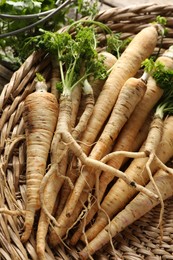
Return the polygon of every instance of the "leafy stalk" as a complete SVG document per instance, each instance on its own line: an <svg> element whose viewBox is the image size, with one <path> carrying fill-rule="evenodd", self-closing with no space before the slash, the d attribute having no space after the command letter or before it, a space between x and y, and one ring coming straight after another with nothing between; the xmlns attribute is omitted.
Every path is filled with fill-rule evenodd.
<svg viewBox="0 0 173 260"><path fill-rule="evenodd" d="M151 57L150 59L146 59L142 64L144 66L144 70L150 75L154 78L158 86L164 90L164 96L167 97L172 96L173 88L173 70L165 67L165 65L159 61L154 61Z"/></svg>
<svg viewBox="0 0 173 260"><path fill-rule="evenodd" d="M169 97L165 97L161 99L161 100L157 106L156 108L155 115L156 116L160 117L162 119L165 117L173 114L173 97L171 94Z"/></svg>
<svg viewBox="0 0 173 260"><path fill-rule="evenodd" d="M142 64L144 67L144 71L150 75L154 78L158 86L164 90L162 97L158 104L157 103L155 115L159 116L162 120L165 116L172 114L173 114L173 70L165 67L165 65L159 61L154 61L151 57L150 59L146 59ZM173 46L170 46L170 47L167 51L166 55L172 57L173 51Z"/></svg>
<svg viewBox="0 0 173 260"><path fill-rule="evenodd" d="M107 39L107 51L112 53L118 58L119 58L121 54L130 42L131 40L131 38L128 38L124 40L121 39L121 33L116 33L114 34L110 34Z"/></svg>
<svg viewBox="0 0 173 260"><path fill-rule="evenodd" d="M36 73L36 80L39 82L45 82L45 78L43 77L44 76L39 73Z"/></svg>
<svg viewBox="0 0 173 260"><path fill-rule="evenodd" d="M107 72L103 62L103 58L98 56L97 49L97 35L94 26L82 26L82 21L80 24L78 20L78 27L75 22L76 29L76 33L73 37L68 31L60 32L53 32L42 30L41 31L42 34L35 37L31 37L26 44L25 49L27 46L27 44L34 44L35 47L43 49L50 53L57 58L59 65L61 77L61 82L57 84L57 88L61 90L63 95L70 95L72 90L74 89L77 84L82 83L92 74L95 78L99 78L103 79L107 76Z"/></svg>
<svg viewBox="0 0 173 260"><path fill-rule="evenodd" d="M25 53L21 51L22 44L28 36L28 35L33 36L40 34L39 28L51 31L55 31L68 24L72 22L76 19L78 20L84 16L94 17L98 13L99 9L99 1L79 0L58 0L19 0L21 1L13 0L4 0L0 2L0 61L8 65L12 70L16 70L22 63L30 54L32 52L32 48L25 50Z"/></svg>

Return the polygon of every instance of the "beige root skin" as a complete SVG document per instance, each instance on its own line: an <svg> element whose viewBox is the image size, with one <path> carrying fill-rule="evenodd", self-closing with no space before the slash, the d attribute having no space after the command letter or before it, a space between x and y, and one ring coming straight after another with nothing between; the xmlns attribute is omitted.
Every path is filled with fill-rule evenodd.
<svg viewBox="0 0 173 260"><path fill-rule="evenodd" d="M53 186L55 186L57 182L55 182L54 181L50 183L48 179L53 178L54 173L58 179L60 179L58 182L59 183L64 180L62 173L62 168L60 171L60 166L63 161L64 157L67 153L69 147L68 143L65 139L64 136L68 135L71 136L70 130L71 131L70 125L71 127L71 105L72 105L70 96L69 98L68 98L62 95L60 99L60 109L57 127L52 144L51 149L51 159L52 163L50 168L46 175L44 177L41 183L40 192L40 198L42 209L42 211L39 228L39 233L37 233L37 252L40 257L44 257L45 245L45 243L43 243L43 236L45 236L46 232L45 224L47 223L47 226L50 219L53 222L56 227L57 223L55 219L51 214L52 214L53 204L51 202L52 206L51 208L50 205L50 201L47 209L44 199L44 191L49 188L47 188L47 184L53 188ZM51 194L50 198L46 198L49 202L49 200L54 201L57 195L57 188L55 194L49 193ZM43 216L47 219L46 223L43 223ZM68 181L70 181L69 178Z"/></svg>
<svg viewBox="0 0 173 260"><path fill-rule="evenodd" d="M133 40L126 51L115 64L108 78L105 83L101 92L97 100L93 113L93 115L90 120L86 130L82 136L81 142L81 146L84 152L88 155L92 148L91 144L95 142L96 137L108 116L111 110L117 99L120 90L123 85L128 78L136 74L139 65L140 68L141 61L148 57L147 49L149 48L152 54L152 49L157 41L157 29L152 27L148 30L143 31L136 37L134 42ZM138 44L138 40L141 42L140 38L150 38L151 35L152 41L151 39L152 45L148 42L144 42L143 41L144 45L140 45L141 49L142 49L139 55L136 52ZM95 179L91 180L86 180L92 188L93 188ZM108 101L103 108L104 99L108 96ZM139 64L136 63L136 61L140 61ZM135 63L137 66L132 67ZM124 60L126 65L124 67ZM112 96L112 94L113 93L116 95ZM149 33L149 36L145 36ZM116 77L116 83L114 80ZM97 125L96 122L96 117L97 119ZM135 51L133 54L133 49ZM112 84L113 81L115 84Z"/></svg>
<svg viewBox="0 0 173 260"><path fill-rule="evenodd" d="M24 210L11 210L4 208L0 208L0 213L2 214L6 214L12 216L16 216L25 215L26 213L26 211Z"/></svg>
<svg viewBox="0 0 173 260"><path fill-rule="evenodd" d="M84 164L89 165L89 167L96 167L98 166L95 161L89 160L83 160L83 159L87 159L82 157L80 153L79 155L79 151L75 151L75 149L72 149L74 153L78 156L80 155L81 156L80 158ZM153 39L149 45L146 45L150 48L150 52L152 52L155 45L154 37L156 40L157 38L157 30L153 27L151 27L152 29L151 28ZM68 143L67 140L71 141L69 137L65 134L67 133L65 132L63 132L61 137L63 138L61 139L67 143ZM135 57L135 59L139 61L139 65L141 63L141 59L143 60L144 59L146 54L141 58L141 53L140 52L140 57ZM135 185L136 188L141 189L141 187L139 187L129 180L125 180L131 185ZM130 69L130 73L135 73L138 68L137 67ZM102 164L99 166L101 170L105 170L108 168L105 168L105 164ZM107 110L111 111L112 108L111 107ZM144 43L145 46L143 46L145 51L146 46ZM126 53L124 56L125 60L126 58ZM118 174L119 177L119 172L117 173L116 171L116 175ZM111 103L115 101L116 100L112 100ZM148 55L148 49L147 51L147 57ZM126 178L125 175L123 178L127 179ZM129 69L130 68L127 68L127 72ZM102 119L103 117L103 112L102 114ZM134 63L132 62L134 65L135 63L134 61ZM104 120L105 120L107 116L106 116ZM134 47L133 44L132 46ZM136 55L131 55L134 56ZM109 170L110 172L110 167ZM67 213L70 214L72 213ZM146 38L145 36L144 38ZM119 72L118 74L120 74ZM64 129L62 130L64 131ZM145 192L147 192L146 190ZM136 53L136 50L135 51ZM111 171L112 173L112 170Z"/></svg>
<svg viewBox="0 0 173 260"><path fill-rule="evenodd" d="M55 219L52 214L56 201L57 196L64 181L63 177L66 171L67 163L68 148L62 140L62 136L61 135L62 129L67 130L65 131L70 131L70 127L71 119L70 117L71 113L71 98L64 98L62 95L60 98L59 110L59 114L57 122L56 130L51 144L51 165L42 180L40 184L39 194L41 205L41 212L39 220L36 241L36 248L39 259L45 259L45 245L46 237L50 221L56 225L57 223Z"/></svg>
<svg viewBox="0 0 173 260"><path fill-rule="evenodd" d="M159 100L163 94L163 90L157 86L155 80L151 77L149 77L147 85L147 90L142 100L137 106L122 132L120 134L115 145L114 150L115 151L117 151L117 155L111 159L108 163L114 167L119 169L120 168L123 161L124 156L120 153L118 156L118 151L129 151L134 141L139 130L142 126L142 125L145 121L147 116L150 112L154 106ZM173 62L172 58L168 57L160 56L157 60L164 64L166 68L168 68L173 69ZM104 174L107 175L107 173Z"/></svg>
<svg viewBox="0 0 173 260"><path fill-rule="evenodd" d="M58 218L62 212L67 200L70 193L74 188L74 185L76 181L79 176L80 172L80 165L79 160L75 157L77 156L73 156L67 170L66 176L68 179L64 182L62 187L61 190L60 195L61 199L60 199L56 213L56 218ZM68 180L73 184L73 188L70 184Z"/></svg>
<svg viewBox="0 0 173 260"><path fill-rule="evenodd" d="M137 72L141 65L141 62L151 55L155 47L157 42L158 34L157 29L153 27L148 27L135 36L135 37L128 46L121 56L114 65L112 70L104 85L95 105L92 118L90 120L86 130L82 137L81 143L83 143L82 148L85 153L88 155L91 149L91 144L94 143L99 132L103 126L111 111L117 99L120 90L128 78L133 77ZM104 102L106 98L107 102ZM97 119L97 123L96 123L95 119ZM114 84L111 83L114 82Z"/></svg>
<svg viewBox="0 0 173 260"><path fill-rule="evenodd" d="M104 186L100 187L99 178L100 174L96 174L96 199L86 213L86 214L83 220L81 220L79 225L77 229L70 240L70 244L75 245L76 245L78 241L81 237L83 235L85 242L87 239L85 235L85 229L88 223L93 219L95 215L98 211L102 210L100 203L103 197L105 191L105 187ZM142 145L147 137L152 118L151 119L151 114L147 119L141 130L138 134L133 145L132 151L138 151L139 149ZM126 157L127 156L129 156L124 158L123 163L123 164L127 162L128 158L132 158L140 156L147 156L142 152L127 152L126 156L126 150L125 152L117 151L118 152L112 152L105 156L102 160L105 163L109 162L109 160L113 159L118 156L123 155L124 152ZM113 154L114 153L115 156L109 157L109 155ZM108 221L109 221L109 217L107 216Z"/></svg>
<svg viewBox="0 0 173 260"><path fill-rule="evenodd" d="M85 130L88 122L93 112L94 104L94 99L93 94L94 93L85 95L85 99L86 107L82 115L81 116L79 121L75 128L74 128L72 132L72 135L76 141Z"/></svg>
<svg viewBox="0 0 173 260"><path fill-rule="evenodd" d="M64 137L62 137L65 142L69 144L69 148L73 151L76 156L81 160L84 165L99 170L111 172L114 176L119 177L124 180L127 184L133 187L139 191L141 191L145 193L149 196L157 198L158 197L154 194L149 192L145 188L129 179L122 171L115 169L112 167L107 165L102 162L91 158L86 156L83 152L81 148L75 141L68 133L63 133L62 136ZM69 212L67 207L67 211L66 215L69 216L72 214L70 213L74 211L72 210L71 212L71 207Z"/></svg>
<svg viewBox="0 0 173 260"><path fill-rule="evenodd" d="M136 105L142 98L146 90L146 86L144 82L140 80L133 78L129 78L122 88L117 101L113 110L111 116L102 133L99 139L90 154L88 158L88 162L93 159L99 160L108 152L108 148L110 148L113 142L118 135L121 129L124 125L130 116ZM89 178L94 178L94 174L90 175L90 168L89 171L85 170L85 174L79 176L79 178L71 195L70 201L67 206L68 215L71 215L73 211L85 185ZM89 163L84 163L84 165L89 166Z"/></svg>
<svg viewBox="0 0 173 260"><path fill-rule="evenodd" d="M108 147L112 146L113 141L115 141L118 136L120 131L127 121L137 105L141 100L145 93L146 89L146 85L142 80L134 78L129 78L125 83L122 88L120 92L117 100L114 107L109 119L100 137L90 154L91 158L101 159L106 153L107 155L107 151L106 147Z"/></svg>
<svg viewBox="0 0 173 260"><path fill-rule="evenodd" d="M141 99L145 93L146 87L145 83L139 79L131 78L127 82L123 87L117 102L115 106L115 110L113 110L113 115L107 125L103 135L104 137L99 139L100 142L96 144L96 148L101 146L103 148L102 155L97 151L102 149L94 149L94 154L98 154L98 158L95 158L95 156L87 157L89 158L83 156L85 155L81 150L81 154L76 154L77 150L81 149L81 147L74 149L75 147L73 140L64 140L68 137L64 132L62 135L62 139L67 143L73 144L71 149L76 156L76 157L80 159L83 164L84 165L91 168L96 168L102 170L107 166L105 164L94 159L99 159L106 152L102 140L103 138L109 142L111 140L107 140L106 137L112 135L111 142L116 138L120 130L125 123L137 104ZM87 168L87 172L85 169L83 174L80 175L73 190L69 200L66 206L66 215L69 217L72 213L79 199L81 193L87 181L88 170ZM117 124L113 123L112 121L114 116L118 120ZM135 183L131 182L130 186L134 184L137 189L142 189ZM128 114L122 118L122 113L121 110L125 111L123 114ZM119 174L121 172L116 172L115 175ZM116 125L120 125L117 130ZM132 101L127 103L127 100L131 100ZM112 170L111 167L108 171ZM112 134L115 132L117 134ZM92 153L93 156L93 150ZM93 178L93 176L90 177Z"/></svg>
<svg viewBox="0 0 173 260"><path fill-rule="evenodd" d="M108 159L108 164L118 169L120 168L124 160L124 156L134 158L147 155L145 153L141 154L131 154L128 152L131 148L131 147L135 140L138 131L142 126L145 121L145 119L153 107L158 101L163 94L163 90L157 86L155 81L150 76L147 86L147 90L141 102L137 106L135 110L123 130L120 134L114 148L115 154L108 155L109 161ZM100 182L99 189L100 198L102 198L107 186L111 181L114 178L106 172L103 172L101 176ZM163 63L166 68L173 69L173 63L172 56L160 56L157 60ZM160 168L164 169L171 174L172 169L166 167L159 159L155 157ZM96 213L97 206L94 206ZM93 215L95 214L93 209Z"/></svg>
<svg viewBox="0 0 173 260"><path fill-rule="evenodd" d="M80 259L84 259L82 260L88 259L88 257L92 255L103 246L110 241L110 234L112 238L113 237L123 230L128 226L148 212L157 205L159 204L159 201L151 199L144 194L140 193L126 206L126 208L113 218L110 224L105 227L91 242L87 244L87 245L80 253ZM163 200L167 199L173 195L173 176L169 175L162 170L159 170L156 175L155 174L154 180L161 194ZM150 182L146 187L152 191L156 190L155 189L152 182ZM143 207L140 206L143 205Z"/></svg>
<svg viewBox="0 0 173 260"><path fill-rule="evenodd" d="M69 186L73 185L68 177L65 176L66 167L67 163L67 154L65 154L59 164L53 164L53 167L51 167L43 178L42 181L40 188L40 192L41 210L39 221L37 229L36 246L36 250L38 255L38 259L42 260L45 259L46 238L49 226L49 224L52 225L58 225L53 212L57 202L57 197L60 189L65 179L69 184ZM58 207L59 209L59 205L58 203Z"/></svg>
<svg viewBox="0 0 173 260"><path fill-rule="evenodd" d="M57 120L58 109L58 105L55 96L48 92L47 94L45 84L43 81L43 89L40 81L36 85L36 89L39 88L39 91L33 93L28 96L25 101L24 111L23 116L24 120L26 137L27 155L26 175L27 181L27 188L26 192L27 198L25 220L24 226L25 228L24 232L21 238L22 242L24 243L29 239L34 221L35 213L40 207L39 193L39 189L41 181L45 173L47 160L51 143ZM37 175L35 174L37 171Z"/></svg>
<svg viewBox="0 0 173 260"><path fill-rule="evenodd" d="M80 118L75 127L73 127L74 125L74 120L75 122L77 116L75 112L75 121L72 116L72 121L71 126L72 124L72 135L75 140L79 140L81 135L85 130L89 120L92 114L94 106L94 100L93 91L91 86L88 82L86 79L84 82L83 91L83 95L85 99L85 107L83 112L80 116ZM79 175L78 164L79 160L74 156L73 156L71 151L70 150L71 154L69 156L69 160L70 158L71 162L66 172L67 180L63 185L61 189L61 195L60 193L61 199L58 208L57 216L58 215L62 212L62 211L66 201L70 193L72 185L69 186L69 180L73 185ZM74 105L73 103L73 92L72 94L72 115L75 108L73 109L73 107L76 107L76 101ZM78 97L77 100L79 99Z"/></svg>
<svg viewBox="0 0 173 260"><path fill-rule="evenodd" d="M109 218L111 218L121 210L129 201L134 194L135 190L128 187L120 178L113 186L102 202L101 207L103 210L98 212L98 215L94 223L91 228L86 231L86 234L88 241L92 240L103 227L108 224L108 219L105 215L104 210L108 214ZM160 164L158 164L158 157L160 162L161 160L163 165L172 157L172 145L173 141L172 136L173 118L172 116L165 119L164 124L162 139L157 148L156 155L152 161L149 169L153 173L160 168ZM146 165L148 161L148 156L147 158L145 154L144 158L135 158L125 172L126 175L133 179L137 182L144 185L149 181L148 169L146 169ZM145 144L142 152L144 155ZM165 170L162 165L161 169ZM85 238L83 236L82 240Z"/></svg>
<svg viewBox="0 0 173 260"><path fill-rule="evenodd" d="M81 149L81 148L72 137L69 133L63 133L62 136L63 140L68 144L69 144L69 147L74 153L82 162L86 166L110 172L115 176L118 177L118 176L124 180L129 185L139 191L141 191L145 193L149 196L153 197L156 199L158 198L156 194L149 191L144 187L127 178L127 177L124 173L109 166L99 161L90 158L85 155ZM65 207L61 215L57 220L58 224L59 225L55 227L55 233L58 234L56 239L55 240L56 234L54 237L53 234L50 238L50 243L55 246L59 241L59 240L58 236L62 238L65 234L66 230L65 228L67 224L68 226L69 217L72 215L67 211L66 207ZM51 238L52 236L53 240Z"/></svg>

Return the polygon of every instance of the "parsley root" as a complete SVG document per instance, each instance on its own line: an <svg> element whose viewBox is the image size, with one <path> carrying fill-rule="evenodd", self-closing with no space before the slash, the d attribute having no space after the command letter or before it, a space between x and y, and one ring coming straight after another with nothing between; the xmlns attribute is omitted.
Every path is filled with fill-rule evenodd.
<svg viewBox="0 0 173 260"><path fill-rule="evenodd" d="M57 120L58 110L58 106L57 101L54 95L47 92L47 87L45 81L38 81L36 84L36 92L28 95L25 101L23 115L26 135L27 157L26 175L27 181L27 188L26 193L27 197L26 210L25 220L24 227L25 225L25 230L21 238L23 242L26 242L30 236L32 229L34 221L35 212L40 208L39 191L40 184L46 169L46 165L49 151L51 143Z"/></svg>
<svg viewBox="0 0 173 260"><path fill-rule="evenodd" d="M110 241L110 237L114 237L120 232L122 231L128 226L148 212L157 205L159 204L158 200L150 199L145 195L141 193L139 193L123 210L118 213L106 227L89 243L86 246L79 254L81 259L88 259L88 257L92 255L103 246ZM173 176L167 174L164 170L159 170L154 177L155 182L159 189L163 200L165 200L173 195ZM150 182L146 187L154 192L155 187L154 187L152 182Z"/></svg>
<svg viewBox="0 0 173 260"><path fill-rule="evenodd" d="M114 215L118 213L120 209L124 207L136 193L136 192L125 184L123 180L118 179L112 187L104 198L103 202L101 204L101 209L99 212L95 222L91 228L86 231L86 236L89 241L93 239L103 228L108 222L108 217L111 219ZM164 126L162 138L157 148L156 154L159 159L165 164L173 155L172 151L172 145L173 139L172 137L173 117L170 116L164 120ZM146 164L148 160L148 157L141 158L135 158L125 172L127 176L128 176L134 180L138 183L145 185L149 180L149 176L146 168ZM150 167L153 174L159 167L156 158L151 163ZM145 143L144 145L141 151L144 151L145 147ZM108 213L106 216L104 212Z"/></svg>

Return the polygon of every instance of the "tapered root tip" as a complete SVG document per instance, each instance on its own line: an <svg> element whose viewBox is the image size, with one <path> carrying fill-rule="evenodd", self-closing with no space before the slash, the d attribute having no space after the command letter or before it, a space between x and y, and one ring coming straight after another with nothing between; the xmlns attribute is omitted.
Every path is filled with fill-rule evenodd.
<svg viewBox="0 0 173 260"><path fill-rule="evenodd" d="M21 241L22 243L26 243L28 240L31 234L31 229L29 230L30 229L25 229L24 233L22 234Z"/></svg>
<svg viewBox="0 0 173 260"><path fill-rule="evenodd" d="M38 260L46 260L44 248L41 246L37 246L37 256Z"/></svg>
<svg viewBox="0 0 173 260"><path fill-rule="evenodd" d="M25 220L24 226L25 228L24 233L22 235L21 239L22 243L26 243L30 237L32 230L34 221L34 217L35 213L31 211L26 211Z"/></svg>
<svg viewBox="0 0 173 260"><path fill-rule="evenodd" d="M88 252L84 249L84 251L83 249L80 253L79 251L79 259L83 260L87 260L89 256Z"/></svg>
<svg viewBox="0 0 173 260"><path fill-rule="evenodd" d="M50 234L49 238L49 242L52 247L56 247L61 241L61 240L58 236L56 232L53 230Z"/></svg>

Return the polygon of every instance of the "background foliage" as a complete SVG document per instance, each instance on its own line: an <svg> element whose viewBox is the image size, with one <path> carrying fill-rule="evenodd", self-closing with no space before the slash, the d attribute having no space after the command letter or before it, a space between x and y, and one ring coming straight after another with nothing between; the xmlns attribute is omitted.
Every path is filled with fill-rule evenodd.
<svg viewBox="0 0 173 260"><path fill-rule="evenodd" d="M22 0L18 1L14 0L0 0L0 63L7 65L13 70L16 70L28 55L30 51L23 53L21 51L23 43L27 37L37 35L39 34L39 28L52 31L56 31L63 26L72 22L73 21L85 16L89 16L94 17L97 13L99 9L99 1L86 0L66 1L58 0L60 1L52 0ZM64 2L68 4L55 14L51 16L56 9L64 5ZM32 27L19 33L19 31L24 29L29 26ZM49 19L42 22L47 15L49 15Z"/></svg>

